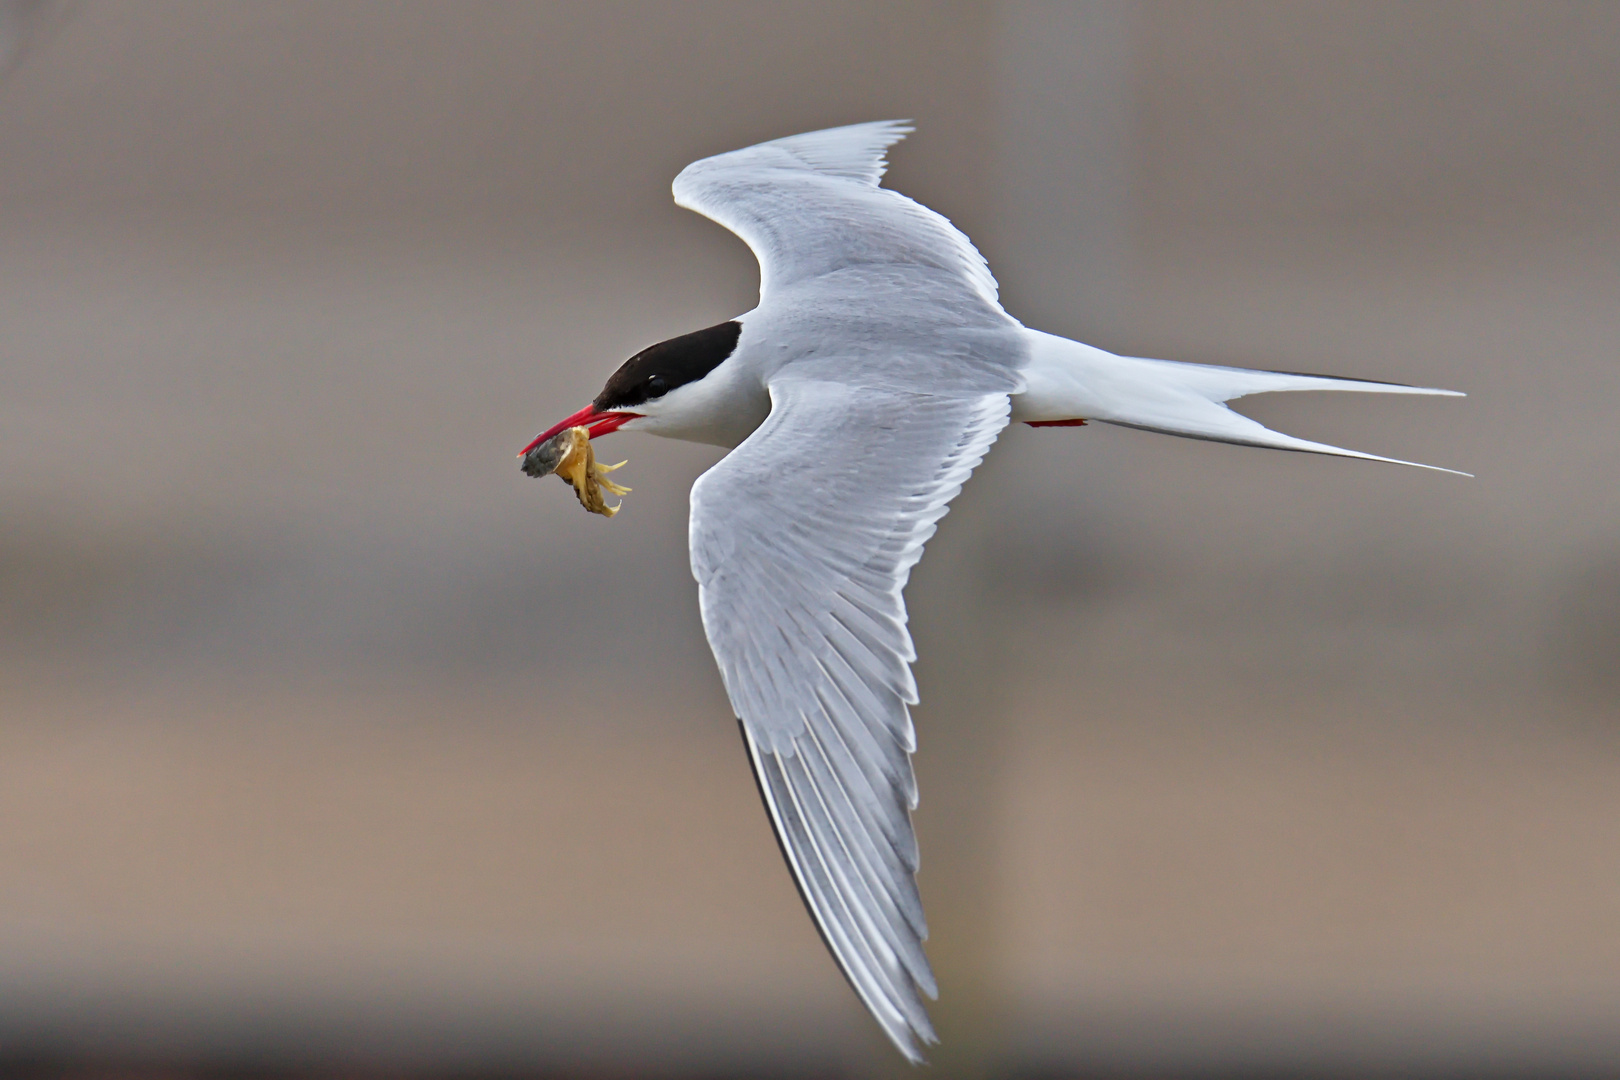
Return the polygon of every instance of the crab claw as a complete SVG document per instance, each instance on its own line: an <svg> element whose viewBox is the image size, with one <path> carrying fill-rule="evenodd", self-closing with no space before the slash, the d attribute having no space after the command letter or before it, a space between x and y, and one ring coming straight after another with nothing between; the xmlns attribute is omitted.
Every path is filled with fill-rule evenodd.
<svg viewBox="0 0 1620 1080"><path fill-rule="evenodd" d="M608 478L607 474L620 468L628 462L622 461L613 465L605 465L593 462L592 466L595 478L602 488L617 496L622 496L633 491L630 487L621 485Z"/></svg>

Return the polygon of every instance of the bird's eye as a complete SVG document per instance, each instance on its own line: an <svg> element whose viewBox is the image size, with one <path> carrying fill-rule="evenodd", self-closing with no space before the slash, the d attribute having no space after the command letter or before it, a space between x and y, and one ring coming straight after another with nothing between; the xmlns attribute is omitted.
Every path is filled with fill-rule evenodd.
<svg viewBox="0 0 1620 1080"><path fill-rule="evenodd" d="M667 391L667 380L662 374L654 374L649 376L646 382L646 390L649 396L660 396Z"/></svg>

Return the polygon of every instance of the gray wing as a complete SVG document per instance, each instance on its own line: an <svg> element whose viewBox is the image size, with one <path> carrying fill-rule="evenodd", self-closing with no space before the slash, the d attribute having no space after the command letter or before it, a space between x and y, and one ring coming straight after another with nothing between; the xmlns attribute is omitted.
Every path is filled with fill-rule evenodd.
<svg viewBox="0 0 1620 1080"><path fill-rule="evenodd" d="M700 160L686 167L673 182L674 201L725 226L749 244L761 266L761 300L773 290L852 265L909 264L939 268L959 280L962 291L999 309L996 283L979 251L946 218L898 193L877 186L886 169L885 151L913 129L901 121L886 121L824 130L788 137Z"/></svg>
<svg viewBox="0 0 1620 1080"><path fill-rule="evenodd" d="M921 1061L917 1040L936 1041L920 995L938 993L921 946L927 931L915 879L919 855L909 816L918 796L909 756L916 744L908 707L917 701L902 590L940 516L1009 419L1009 397L999 390L949 396L872 390L785 374L771 383L772 412L759 429L694 484L691 503L691 553L706 633L744 733L764 801L806 904L840 968L890 1038L909 1059Z"/></svg>

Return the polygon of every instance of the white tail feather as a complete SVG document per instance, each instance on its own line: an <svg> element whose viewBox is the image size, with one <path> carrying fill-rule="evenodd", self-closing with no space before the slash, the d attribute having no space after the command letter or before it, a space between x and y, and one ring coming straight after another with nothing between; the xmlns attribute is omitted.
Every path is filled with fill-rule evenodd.
<svg viewBox="0 0 1620 1080"><path fill-rule="evenodd" d="M1455 470L1356 451L1284 435L1228 408L1224 402L1255 393L1310 390L1465 396L1455 391L1321 376L1261 371L1119 356L1074 341L1035 331L1027 331L1032 355L1026 374L1027 392L1014 399L1013 421L1026 423L1086 419L1199 439L1388 462L1468 476Z"/></svg>

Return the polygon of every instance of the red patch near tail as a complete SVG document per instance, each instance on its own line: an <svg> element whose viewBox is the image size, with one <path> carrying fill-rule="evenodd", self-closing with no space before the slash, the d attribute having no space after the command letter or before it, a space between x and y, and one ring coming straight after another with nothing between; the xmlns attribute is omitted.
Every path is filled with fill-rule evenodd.
<svg viewBox="0 0 1620 1080"><path fill-rule="evenodd" d="M1069 419L1065 420L1033 421L1026 422L1027 426L1039 428L1040 427L1071 427L1086 426L1088 422L1084 419Z"/></svg>

